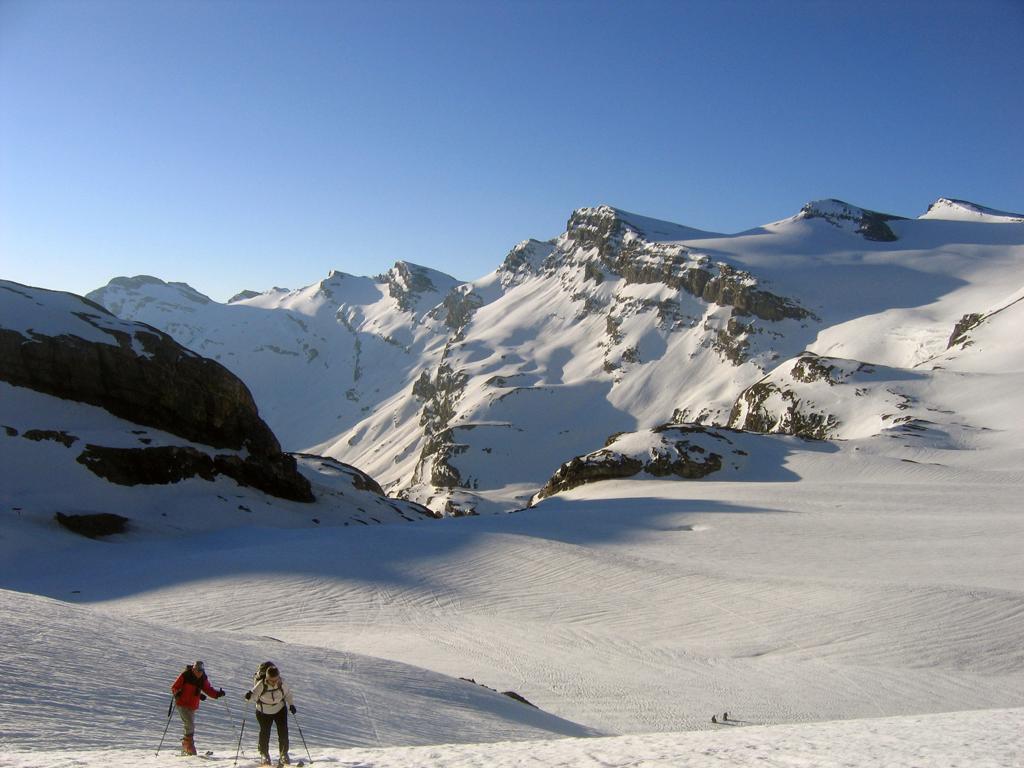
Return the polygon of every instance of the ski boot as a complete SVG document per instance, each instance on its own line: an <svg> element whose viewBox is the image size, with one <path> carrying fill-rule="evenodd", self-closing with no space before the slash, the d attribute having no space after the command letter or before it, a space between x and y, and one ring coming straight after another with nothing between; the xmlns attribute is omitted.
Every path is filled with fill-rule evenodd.
<svg viewBox="0 0 1024 768"><path fill-rule="evenodd" d="M291 762L288 753L280 753L279 759L277 765L280 766L286 766L291 764Z"/></svg>
<svg viewBox="0 0 1024 768"><path fill-rule="evenodd" d="M183 737L181 744L182 752L183 755L195 756L197 752L194 742L194 738L191 734L187 736Z"/></svg>
<svg viewBox="0 0 1024 768"><path fill-rule="evenodd" d="M269 753L260 753L261 760L260 765L263 766L268 766L272 765Z"/></svg>

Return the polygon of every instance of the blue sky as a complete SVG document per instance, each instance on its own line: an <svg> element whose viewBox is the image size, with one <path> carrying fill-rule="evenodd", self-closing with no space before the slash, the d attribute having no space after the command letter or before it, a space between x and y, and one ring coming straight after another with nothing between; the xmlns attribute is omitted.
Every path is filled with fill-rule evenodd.
<svg viewBox="0 0 1024 768"><path fill-rule="evenodd" d="M190 284L220 301L243 289L307 286L336 269L359 275L378 274L402 258L472 280L493 270L520 239L555 237L575 207L602 203L708 230L735 232L792 215L807 201L828 196L898 215L918 216L939 196L958 197L1005 210L1024 211L1024 4L1018 0L862 2L603 2L403 2L0 0L0 278L83 294L119 275L149 274Z"/></svg>

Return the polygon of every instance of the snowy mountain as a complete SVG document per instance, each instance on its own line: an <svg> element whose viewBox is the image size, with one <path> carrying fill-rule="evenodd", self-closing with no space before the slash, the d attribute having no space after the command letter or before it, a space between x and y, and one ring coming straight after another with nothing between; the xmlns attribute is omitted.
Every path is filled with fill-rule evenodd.
<svg viewBox="0 0 1024 768"><path fill-rule="evenodd" d="M1005 212L978 205L967 201L941 198L931 205L921 219L933 219L987 223L1024 223L1024 215Z"/></svg>
<svg viewBox="0 0 1024 768"><path fill-rule="evenodd" d="M157 325L189 348L223 362L250 386L265 418L289 449L324 454L360 467L390 491L451 514L522 507L568 459L592 453L612 434L690 423L828 438L871 437L923 425L956 445L995 425L987 421L964 422L956 395L965 377L999 376L1013 371L1020 347L1012 333L986 343L948 343L972 331L977 339L989 317L1012 323L1015 292L1024 287L1024 230L1019 216L942 198L920 219L901 218L830 199L809 203L788 219L734 235L710 233L601 206L574 211L563 234L546 242L529 240L515 246L495 272L467 284L403 261L373 280L335 274L303 290L241 295L226 306L212 302L189 287L148 278L119 278L89 296L120 316ZM1020 413L1020 401L1007 386L992 411Z"/></svg>
<svg viewBox="0 0 1024 768"><path fill-rule="evenodd" d="M733 235L703 232L602 206L575 211L559 238L518 244L492 274L467 284L404 261L374 279L335 274L306 289L245 292L221 305L187 286L146 278L119 279L92 295L118 314L66 294L0 282L0 651L10 670L29 671L10 692L0 760L17 766L164 765L179 725L167 718L168 685L184 662L200 657L229 696L201 707L197 742L225 766L240 743L246 765L254 755L253 714L240 697L257 662L274 658L297 691L292 756L345 765L713 765L1017 765L1024 674L1024 583L1021 579L1024 352L1018 331L1024 295L1024 225L994 211L963 221L954 201L909 220L827 199L787 219ZM426 508L381 494L375 480L449 513L524 508L514 514L428 521ZM261 460L285 469L295 498L258 487L245 467ZM109 513L128 519L124 532L91 538ZM514 691L537 709L497 692Z"/></svg>

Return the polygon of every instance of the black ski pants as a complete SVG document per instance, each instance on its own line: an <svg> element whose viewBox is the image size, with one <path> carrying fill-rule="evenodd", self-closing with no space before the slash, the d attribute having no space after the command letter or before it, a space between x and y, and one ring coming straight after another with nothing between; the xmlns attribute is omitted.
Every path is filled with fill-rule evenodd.
<svg viewBox="0 0 1024 768"><path fill-rule="evenodd" d="M260 728L258 740L258 750L263 755L269 754L269 745L271 726L276 722L280 755L289 751L288 716L287 707L283 707L277 713L267 714L257 711L256 716Z"/></svg>

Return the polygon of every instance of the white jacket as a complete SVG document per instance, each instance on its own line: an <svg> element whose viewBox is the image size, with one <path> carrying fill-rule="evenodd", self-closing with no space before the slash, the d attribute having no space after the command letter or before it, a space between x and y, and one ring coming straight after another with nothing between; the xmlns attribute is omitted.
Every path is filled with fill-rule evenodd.
<svg viewBox="0 0 1024 768"><path fill-rule="evenodd" d="M251 689L252 697L258 712L270 715L278 713L286 704L293 705L293 699L291 691L283 678L279 678L279 685L271 687L264 682L259 682Z"/></svg>

